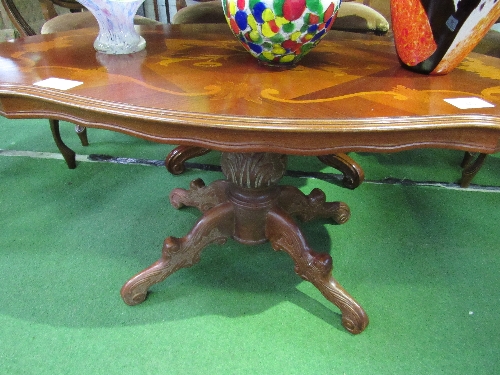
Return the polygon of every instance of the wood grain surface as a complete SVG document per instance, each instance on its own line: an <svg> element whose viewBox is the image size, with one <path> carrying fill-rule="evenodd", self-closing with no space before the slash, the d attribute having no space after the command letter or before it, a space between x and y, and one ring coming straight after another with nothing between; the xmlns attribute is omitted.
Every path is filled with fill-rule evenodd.
<svg viewBox="0 0 500 375"><path fill-rule="evenodd" d="M386 152L425 147L440 147L491 153L499 151L500 121L500 59L472 53L450 75L429 76L407 71L399 64L391 36L377 36L333 31L293 69L281 70L263 66L241 47L226 25L191 25L141 26L140 31L148 43L145 51L129 55L108 55L95 52L92 45L97 33L94 28L55 34L29 37L0 45L0 114L12 118L55 118L90 127L105 128L162 143L190 145L231 152L273 152L304 155L321 155L351 151ZM51 77L80 81L83 85L67 90L37 87L32 84ZM457 97L478 98L492 104L491 108L459 109L443 100Z"/></svg>

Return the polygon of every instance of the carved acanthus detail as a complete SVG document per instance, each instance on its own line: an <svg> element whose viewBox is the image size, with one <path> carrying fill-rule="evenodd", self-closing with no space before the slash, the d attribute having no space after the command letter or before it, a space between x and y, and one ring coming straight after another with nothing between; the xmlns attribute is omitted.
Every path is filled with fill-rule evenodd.
<svg viewBox="0 0 500 375"><path fill-rule="evenodd" d="M232 182L241 187L248 188L258 188L271 186L276 184L283 176L285 172L287 159L286 155L267 153L253 153L249 154L239 153L223 153L221 161L222 170L227 179Z"/></svg>
<svg viewBox="0 0 500 375"><path fill-rule="evenodd" d="M191 182L189 190L177 188L172 191L170 195L170 201L173 206L178 209L185 206L198 208L201 212L204 212L227 200L226 192L227 188L227 182L221 180L215 182L208 186L207 187L202 179L196 179Z"/></svg>
<svg viewBox="0 0 500 375"><path fill-rule="evenodd" d="M233 219L233 208L231 204L227 202L216 207L209 211L198 221L190 232L185 236L181 238L169 237L165 239L162 254L160 259L152 265L133 277L122 287L121 294L124 301L130 305L135 305L142 302L146 298L148 289L153 285L162 281L170 275L180 269L191 266L199 261L202 250L208 245L212 243L216 243L223 244L232 234L230 230Z"/></svg>
<svg viewBox="0 0 500 375"><path fill-rule="evenodd" d="M279 204L289 215L298 217L301 221L308 221L320 218L331 218L338 224L342 224L348 221L350 217L350 209L344 202L326 202L326 195L319 189L313 189L310 194L306 196L298 188L291 186L280 186Z"/></svg>
<svg viewBox="0 0 500 375"><path fill-rule="evenodd" d="M266 227L266 234L274 249L284 251L288 253L294 261L295 265L295 271L299 276L313 284L328 300L336 305L342 311L342 323L347 330L354 334L362 332L368 324L368 317L363 309L331 275L332 267L332 259L329 254L319 253L312 250L307 243L300 230L291 218L280 209L275 209L269 212Z"/></svg>

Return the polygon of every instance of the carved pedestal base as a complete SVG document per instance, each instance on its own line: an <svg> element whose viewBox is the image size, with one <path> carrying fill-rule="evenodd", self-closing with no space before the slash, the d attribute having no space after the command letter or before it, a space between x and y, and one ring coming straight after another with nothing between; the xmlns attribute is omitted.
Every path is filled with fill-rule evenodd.
<svg viewBox="0 0 500 375"><path fill-rule="evenodd" d="M217 181L207 186L199 179L192 182L189 190L179 189L172 190L170 201L174 207L190 206L198 208L203 214L189 233L181 238L168 237L164 242L162 256L158 261L132 278L123 286L121 293L123 300L130 305L138 304L145 300L149 288L181 268L191 266L199 261L202 250L211 243L223 244L229 237L245 244L256 244L269 241L274 249L287 252L295 262L295 272L304 279L314 284L328 300L338 306L342 313L342 323L347 330L355 334L362 332L368 324L368 317L362 308L337 282L332 276L332 259L330 255L317 253L309 247L300 229L292 218L294 216L305 221L317 218L330 218L339 224L346 222L350 215L349 207L341 202L326 202L324 193L316 188L307 196L295 187L277 185L286 169L286 156L266 153L244 154L223 153L221 165L227 180Z"/></svg>
<svg viewBox="0 0 500 375"><path fill-rule="evenodd" d="M338 170L343 174L343 184L346 188L353 189L357 188L364 180L364 172L359 164L346 154L341 153L339 154L334 154L318 156L318 159L325 164ZM185 162L192 158L204 155L210 152L210 149L192 146L179 146L170 152L165 161L165 165L168 171L175 175L182 174L185 170Z"/></svg>

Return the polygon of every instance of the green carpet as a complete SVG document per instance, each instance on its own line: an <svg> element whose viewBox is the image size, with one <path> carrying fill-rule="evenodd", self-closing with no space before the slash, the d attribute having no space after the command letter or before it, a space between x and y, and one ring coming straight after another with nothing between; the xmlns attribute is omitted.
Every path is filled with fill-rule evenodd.
<svg viewBox="0 0 500 375"><path fill-rule="evenodd" d="M313 249L330 252L334 260L334 276L362 304L370 318L370 324L364 333L354 337L342 328L338 309L326 301L316 289L293 273L293 262L286 254L273 252L268 244L249 247L230 241L224 246L211 245L202 255L201 263L176 273L154 287L145 303L132 307L125 305L118 294L122 284L130 277L158 259L165 236L184 236L200 214L193 208L174 210L167 199L173 187L186 187L193 178L202 177L207 183L222 177L222 173L192 169L180 176L172 176L162 167L81 161L75 170L67 169L63 160L15 155L14 151L57 152L45 120L0 120L0 151L0 172L0 271L2 286L0 296L0 374L347 374L495 374L500 366L499 276L498 227L500 220L500 158L494 155L487 158L471 189L439 186L456 182L460 176L461 151L421 150L390 154L351 154L365 169L367 182L353 191L337 186L331 174L335 172L312 157L290 157L290 170L315 173L318 178L286 177L282 182L296 186L308 194L315 186L324 190L329 200L342 200L350 206L353 215L345 225L331 225L324 220L301 225ZM105 154L121 157L162 160L171 148L107 131L89 129L90 147L81 147L69 124L63 128L63 137L78 154ZM217 164L219 154L214 152L196 160L201 163Z"/></svg>

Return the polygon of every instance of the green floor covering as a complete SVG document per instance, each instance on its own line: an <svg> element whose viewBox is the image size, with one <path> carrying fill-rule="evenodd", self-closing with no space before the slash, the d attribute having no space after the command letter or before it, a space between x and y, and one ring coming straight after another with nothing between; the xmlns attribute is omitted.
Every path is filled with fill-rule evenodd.
<svg viewBox="0 0 500 375"><path fill-rule="evenodd" d="M182 176L172 176L162 167L79 161L77 169L67 170L63 160L15 155L15 151L56 152L45 120L0 120L0 170L0 374L7 374L340 374L497 374L500 367L499 273L500 157L490 156L469 190L452 185L460 176L461 151L421 150L390 154L352 154L365 170L367 181L354 191L339 187L328 179L334 171L313 158L290 157L290 170L321 173L318 178L286 177L282 182L296 186L308 194L315 186L324 190L329 200L341 200L349 204L353 215L345 225L331 225L324 220L301 225L310 243L317 251L329 251L335 262L334 276L363 305L371 320L364 333L354 336L343 330L338 309L326 301L316 289L293 273L293 261L285 254L273 252L268 244L248 248L231 240L224 246L211 246L203 253L200 264L181 270L153 288L146 302L133 308L124 304L118 293L124 281L159 258L164 236L184 236L199 215L195 209L173 210L168 201L168 192L175 187L186 187L193 178L202 177L207 183L222 177L220 172L189 170ZM171 147L101 130L89 129L90 147L83 148L69 125L64 127L64 139L80 154L96 153L122 157L162 160ZM217 152L198 159L202 163L218 163ZM427 186L413 183L434 180Z"/></svg>

